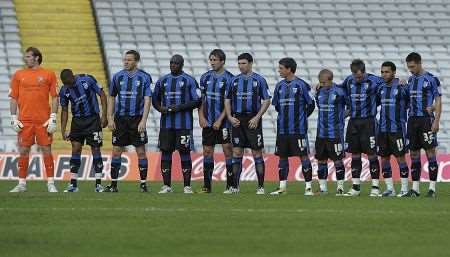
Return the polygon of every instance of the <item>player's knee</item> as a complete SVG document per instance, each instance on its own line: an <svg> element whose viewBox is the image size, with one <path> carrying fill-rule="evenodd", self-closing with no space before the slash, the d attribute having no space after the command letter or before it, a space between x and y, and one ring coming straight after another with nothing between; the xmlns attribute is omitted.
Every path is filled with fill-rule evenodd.
<svg viewBox="0 0 450 257"><path fill-rule="evenodd" d="M210 147L204 147L203 150L203 155L204 157L208 156L212 156L213 154L213 149Z"/></svg>
<svg viewBox="0 0 450 257"><path fill-rule="evenodd" d="M49 154L51 154L51 145L46 145L48 146L42 146L40 147L42 152L44 155Z"/></svg>
<svg viewBox="0 0 450 257"><path fill-rule="evenodd" d="M252 154L254 158L261 158L262 156L262 150L252 150Z"/></svg>
<svg viewBox="0 0 450 257"><path fill-rule="evenodd" d="M243 155L243 150L240 148L233 148L233 157L242 157Z"/></svg>
<svg viewBox="0 0 450 257"><path fill-rule="evenodd" d="M93 156L96 156L101 155L101 148L96 146L97 147L91 147L91 152ZM81 150L80 148L80 152L81 154Z"/></svg>
<svg viewBox="0 0 450 257"><path fill-rule="evenodd" d="M20 155L29 155L30 153L30 148L28 147L20 147L19 150Z"/></svg>

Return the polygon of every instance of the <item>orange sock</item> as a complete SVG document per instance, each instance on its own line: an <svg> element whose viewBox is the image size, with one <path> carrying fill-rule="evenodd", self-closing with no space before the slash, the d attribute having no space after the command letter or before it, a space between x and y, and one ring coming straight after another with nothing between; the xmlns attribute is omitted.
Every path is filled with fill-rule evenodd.
<svg viewBox="0 0 450 257"><path fill-rule="evenodd" d="M54 176L54 167L53 156L50 154L44 154L43 159L44 157L44 162L47 178L53 178Z"/></svg>
<svg viewBox="0 0 450 257"><path fill-rule="evenodd" d="M20 179L25 179L27 176L27 172L29 165L29 155L20 155L19 158L18 162L19 176Z"/></svg>

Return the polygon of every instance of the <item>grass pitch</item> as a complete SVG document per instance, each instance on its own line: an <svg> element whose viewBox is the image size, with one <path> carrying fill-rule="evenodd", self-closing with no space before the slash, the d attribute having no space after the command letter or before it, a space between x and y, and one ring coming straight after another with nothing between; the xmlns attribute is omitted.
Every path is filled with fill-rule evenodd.
<svg viewBox="0 0 450 257"><path fill-rule="evenodd" d="M368 198L368 184L363 184L362 196L353 198L334 197L335 184L329 184L330 195L304 198L302 183L290 183L288 187L289 193L281 196L255 195L256 183L243 183L239 195L223 195L224 184L214 184L214 194L182 195L182 184L174 184L175 193L165 195L156 194L162 183L150 183L151 192L147 194L139 193L137 183L120 182L118 194L93 192L93 182L80 182L80 193L66 193L48 194L44 182L28 182L28 192L17 194L7 193L17 182L9 181L0 181L0 256L11 257L70 256L121 256L249 256L409 256L449 256L450 224L450 183L438 183L437 199L417 198ZM276 187L277 183L266 183L266 193ZM58 182L58 189L62 191L66 183ZM200 183L193 183L194 189L200 189ZM422 194L426 193L426 186L424 182Z"/></svg>

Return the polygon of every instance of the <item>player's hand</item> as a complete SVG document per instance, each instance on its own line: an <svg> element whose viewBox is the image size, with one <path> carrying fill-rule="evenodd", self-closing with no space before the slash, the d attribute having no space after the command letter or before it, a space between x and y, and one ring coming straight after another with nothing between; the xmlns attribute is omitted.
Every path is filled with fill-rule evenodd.
<svg viewBox="0 0 450 257"><path fill-rule="evenodd" d="M161 114L167 114L168 112L168 108L163 106L161 106L160 109Z"/></svg>
<svg viewBox="0 0 450 257"><path fill-rule="evenodd" d="M213 125L213 129L216 130L220 130L222 124L222 120L216 120Z"/></svg>
<svg viewBox="0 0 450 257"><path fill-rule="evenodd" d="M57 125L56 122L57 122L56 113L52 113L51 112L50 117L43 125L43 127L47 127L47 132L50 134L54 134L52 133L56 132Z"/></svg>
<svg viewBox="0 0 450 257"><path fill-rule="evenodd" d="M426 111L430 114L431 114L435 111L435 107L432 105L433 106L426 107Z"/></svg>
<svg viewBox="0 0 450 257"><path fill-rule="evenodd" d="M69 141L70 139L70 132L63 132L62 130L62 137L64 141Z"/></svg>
<svg viewBox="0 0 450 257"><path fill-rule="evenodd" d="M240 126L240 122L237 118L233 117L230 117L229 120L233 127L238 127Z"/></svg>
<svg viewBox="0 0 450 257"><path fill-rule="evenodd" d="M108 120L108 126L111 131L114 131L116 128L114 120L111 118L109 119Z"/></svg>
<svg viewBox="0 0 450 257"><path fill-rule="evenodd" d="M138 132L141 133L145 132L146 130L146 122L145 120L141 120L138 125Z"/></svg>
<svg viewBox="0 0 450 257"><path fill-rule="evenodd" d="M17 119L17 115L11 115L11 125L14 131L18 133L19 132L23 129L24 126L22 122L21 122Z"/></svg>
<svg viewBox="0 0 450 257"><path fill-rule="evenodd" d="M172 112L173 113L179 112L179 107L176 105L172 105L168 107L168 112Z"/></svg>
<svg viewBox="0 0 450 257"><path fill-rule="evenodd" d="M107 117L103 116L101 118L101 126L102 128L106 128L108 124L108 120Z"/></svg>
<svg viewBox="0 0 450 257"><path fill-rule="evenodd" d="M252 118L249 122L248 128L251 129L256 129L259 123L260 118L257 116L256 116Z"/></svg>
<svg viewBox="0 0 450 257"><path fill-rule="evenodd" d="M315 91L317 91L321 88L320 83L319 83L315 85Z"/></svg>
<svg viewBox="0 0 450 257"><path fill-rule="evenodd" d="M438 120L434 120L433 124L432 122L431 130L434 134L435 133L439 131L439 122Z"/></svg>
<svg viewBox="0 0 450 257"><path fill-rule="evenodd" d="M199 124L201 128L206 128L208 126L207 121L203 115L199 115Z"/></svg>

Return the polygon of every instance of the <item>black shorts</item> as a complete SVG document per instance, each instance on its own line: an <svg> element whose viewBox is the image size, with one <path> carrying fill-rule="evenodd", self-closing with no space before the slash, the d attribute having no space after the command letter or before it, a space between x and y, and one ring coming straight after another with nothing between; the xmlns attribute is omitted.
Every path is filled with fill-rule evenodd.
<svg viewBox="0 0 450 257"><path fill-rule="evenodd" d="M229 128L222 128L218 130L214 130L213 128L209 127L202 129L202 144L206 146L214 146L217 144L226 144L231 143L231 137Z"/></svg>
<svg viewBox="0 0 450 257"><path fill-rule="evenodd" d="M253 150L259 150L264 148L264 143L262 129L262 125L261 118L257 127L258 128L252 129L248 128L248 124L250 120L255 115L241 115L236 117L240 122L240 127L232 127L232 139L233 147L247 148L251 148Z"/></svg>
<svg viewBox="0 0 450 257"><path fill-rule="evenodd" d="M307 156L309 153L309 145L307 135L277 135L276 141L276 145L275 154L280 157L285 158L293 156Z"/></svg>
<svg viewBox="0 0 450 257"><path fill-rule="evenodd" d="M315 152L316 150L315 158L318 160L327 160L329 159L333 161L341 160L344 156L344 144L343 140L339 139L321 138L317 137L315 143Z"/></svg>
<svg viewBox="0 0 450 257"><path fill-rule="evenodd" d="M393 155L396 157L404 156L407 152L407 147L405 138L402 132L393 133L381 132L377 135L378 153L378 155L382 157L390 157L388 156Z"/></svg>
<svg viewBox="0 0 450 257"><path fill-rule="evenodd" d="M115 116L114 119L115 125L116 127L112 134L112 142L113 146L125 146L132 145L136 147L141 146L147 144L148 140L147 136L147 132L145 131L141 133L138 132L138 126L143 116Z"/></svg>
<svg viewBox="0 0 450 257"><path fill-rule="evenodd" d="M376 122L375 118L355 118L349 120L347 128L346 137L346 142L348 145L347 151L354 154L363 153L370 155L374 155L377 153L376 148Z"/></svg>
<svg viewBox="0 0 450 257"><path fill-rule="evenodd" d="M192 131L184 129L165 129L161 128L159 134L158 146L161 151L173 152L173 151L177 150L180 152L188 152L191 150L192 140Z"/></svg>
<svg viewBox="0 0 450 257"><path fill-rule="evenodd" d="M86 140L86 144L95 147L102 147L103 137L101 123L99 115L94 115L89 117L72 117L71 128L69 137L71 141L78 142L83 145Z"/></svg>
<svg viewBox="0 0 450 257"><path fill-rule="evenodd" d="M407 137L409 141L409 149L413 151L420 150L422 148L426 150L434 148L438 146L437 139L437 134L432 132L431 129L433 121L433 117L409 117L407 124Z"/></svg>

